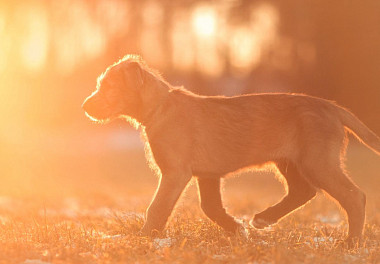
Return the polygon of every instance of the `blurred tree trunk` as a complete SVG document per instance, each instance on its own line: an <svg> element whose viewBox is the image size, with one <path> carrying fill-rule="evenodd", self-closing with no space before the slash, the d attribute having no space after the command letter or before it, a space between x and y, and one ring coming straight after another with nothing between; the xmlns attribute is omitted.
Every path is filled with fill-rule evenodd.
<svg viewBox="0 0 380 264"><path fill-rule="evenodd" d="M380 1L375 0L333 1L322 0L316 1L286 0L288 1L274 2L280 10L280 35L291 38L295 45L300 42L305 41L312 43L315 47L316 51L315 61L311 68L305 68L299 62L295 63L289 74L290 77L294 74L294 78L290 78L290 83L298 91L304 92L334 100L350 109L372 128L380 134L380 7Z"/></svg>
<svg viewBox="0 0 380 264"><path fill-rule="evenodd" d="M332 98L337 100L342 104L349 108L371 127L380 132L380 31L380 2L375 0L357 1L350 1L338 2L330 1L317 1L313 10L315 15L317 26L315 34L316 38L317 52L317 62L316 73L319 87L325 89L327 94Z"/></svg>

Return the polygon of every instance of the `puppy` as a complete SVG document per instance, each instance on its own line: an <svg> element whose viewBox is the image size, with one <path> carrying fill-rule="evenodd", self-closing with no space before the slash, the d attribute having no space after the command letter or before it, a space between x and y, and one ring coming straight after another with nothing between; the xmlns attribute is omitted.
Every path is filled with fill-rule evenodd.
<svg viewBox="0 0 380 264"><path fill-rule="evenodd" d="M363 143L380 156L380 139L349 111L329 101L300 94L275 93L271 94L252 94L232 97L216 96L199 96L184 89L171 86L160 75L150 68L137 56L128 55L108 68L98 79L96 91L85 100L83 107L86 113L90 118L99 122L105 122L115 118L125 118L142 132L149 155L149 162L155 166L160 176L159 186L147 211L146 222L141 233L151 235L153 231L163 230L177 200L192 177L196 177L198 185L202 209L207 216L227 231L234 232L242 228L234 218L227 214L221 200L220 179L226 175L241 170L270 163L275 165L287 182L287 193L280 202L255 215L250 223L256 228L263 228L275 223L280 219L312 199L320 188L338 201L347 214L349 224L348 239L352 240L361 237L365 218L366 196L350 179L344 169L343 163L347 144L347 131L353 134Z"/></svg>

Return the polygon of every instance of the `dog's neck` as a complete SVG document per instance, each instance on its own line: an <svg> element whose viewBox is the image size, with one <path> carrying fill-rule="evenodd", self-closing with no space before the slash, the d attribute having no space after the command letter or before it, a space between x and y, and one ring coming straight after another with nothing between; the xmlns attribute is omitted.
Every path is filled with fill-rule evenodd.
<svg viewBox="0 0 380 264"><path fill-rule="evenodd" d="M141 115L141 120L138 120L143 126L147 126L153 120L155 115L159 114L160 110L165 103L168 97L170 88L169 84L163 81L155 79L147 78L146 82L143 86L142 102Z"/></svg>

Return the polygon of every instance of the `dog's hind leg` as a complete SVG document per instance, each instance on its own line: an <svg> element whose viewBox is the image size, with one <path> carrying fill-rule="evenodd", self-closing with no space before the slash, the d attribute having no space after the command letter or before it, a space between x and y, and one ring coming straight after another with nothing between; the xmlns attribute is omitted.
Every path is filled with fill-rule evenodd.
<svg viewBox="0 0 380 264"><path fill-rule="evenodd" d="M318 171L313 171L310 173L313 184L325 191L335 199L336 199L343 208L346 211L349 225L349 229L347 241L350 243L355 242L362 234L365 218L365 214L366 196L351 180L345 172L339 166L326 166Z"/></svg>
<svg viewBox="0 0 380 264"><path fill-rule="evenodd" d="M227 231L232 232L237 231L240 226L233 217L227 214L225 208L223 207L220 190L220 178L197 178L198 184L199 192L201 203L201 207L204 212L209 218L220 226Z"/></svg>
<svg viewBox="0 0 380 264"><path fill-rule="evenodd" d="M255 215L250 224L256 228L264 228L268 226L277 222L281 218L303 205L310 200L316 195L316 190L299 172L296 166L289 162L277 162L277 167L286 180L288 188L288 192L283 198L280 202L268 208L262 212Z"/></svg>

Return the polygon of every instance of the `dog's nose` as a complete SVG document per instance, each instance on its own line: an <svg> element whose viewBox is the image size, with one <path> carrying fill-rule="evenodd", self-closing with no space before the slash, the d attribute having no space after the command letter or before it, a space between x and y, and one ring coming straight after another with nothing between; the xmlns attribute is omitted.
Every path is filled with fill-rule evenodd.
<svg viewBox="0 0 380 264"><path fill-rule="evenodd" d="M83 102L82 107L89 118L94 120L98 120L102 119L107 118L108 113L103 101L102 100L97 94L94 94L85 99L84 104Z"/></svg>
<svg viewBox="0 0 380 264"><path fill-rule="evenodd" d="M94 112L96 112L97 106L96 108L96 103L93 97L92 96L87 98L86 98L82 105L82 108L86 113L91 114Z"/></svg>
<svg viewBox="0 0 380 264"><path fill-rule="evenodd" d="M88 106L88 104L89 98L86 98L83 103L81 107L82 107L83 110L87 112Z"/></svg>

